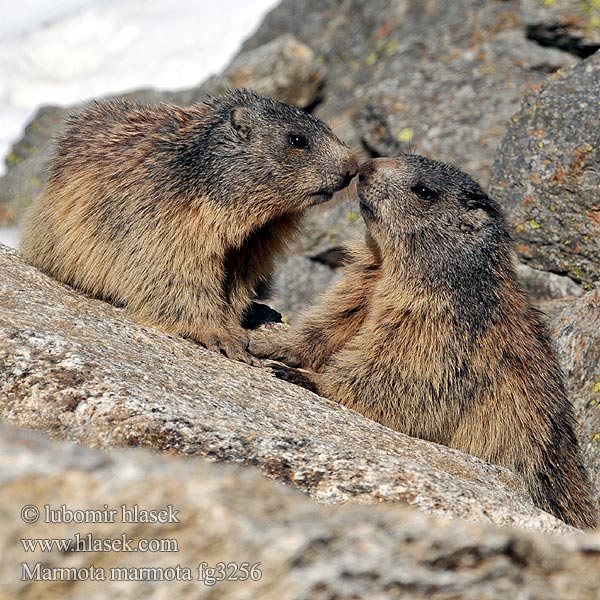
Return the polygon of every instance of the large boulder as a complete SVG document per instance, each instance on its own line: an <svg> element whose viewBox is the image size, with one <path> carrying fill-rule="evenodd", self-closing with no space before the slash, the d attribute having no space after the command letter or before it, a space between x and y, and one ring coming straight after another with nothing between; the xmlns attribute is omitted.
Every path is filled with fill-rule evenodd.
<svg viewBox="0 0 600 600"><path fill-rule="evenodd" d="M433 514L554 531L565 531L567 526L533 506L520 481L510 472L454 450L395 432L292 384L278 380L268 369L252 367L227 359L186 341L134 323L119 309L69 289L22 262L16 252L0 245L0 419L13 425L45 432L53 437L105 448L117 446L145 446L161 451L208 456L215 460L258 466L266 475L303 490L319 501L329 503L401 502Z"/></svg>
<svg viewBox="0 0 600 600"><path fill-rule="evenodd" d="M224 88L252 88L257 92L304 109L309 107L318 101L320 92L324 82L325 70L309 47L301 43L289 34L285 34L253 50L238 54L220 76L215 77L213 81Z"/></svg>
<svg viewBox="0 0 600 600"><path fill-rule="evenodd" d="M505 208L515 236L519 257L533 267L567 275L587 289L600 280L600 107L600 52L581 63L550 78L538 89L527 95L520 110L513 118L497 153L492 183L492 192Z"/></svg>
<svg viewBox="0 0 600 600"><path fill-rule="evenodd" d="M1 599L94 599L143 598L258 600L349 598L429 599L442 598L559 598L596 599L600 593L600 534L553 536L435 517L398 505L321 507L297 491L267 480L256 469L214 464L185 457L160 457L142 449L103 452L65 443L52 442L40 436L0 427L0 552ZM38 540L62 540L75 549L79 535L80 551L25 551L25 544ZM86 551L86 544L120 543L124 536L133 552ZM253 577L243 581L213 581L206 576L222 576L222 562L231 576L244 577L244 567ZM105 522L80 522L86 511L97 510ZM163 522L143 523L143 511L153 511ZM134 552L149 539L156 551Z"/></svg>
<svg viewBox="0 0 600 600"><path fill-rule="evenodd" d="M528 39L521 3L516 0L501 2L470 0L421 2L374 0L368 2L327 0L294 1L284 0L266 18L255 34L244 43L243 50L255 49L289 31L311 48L328 70L321 102L315 108L315 114L331 124L336 132L364 154L372 156L387 156L414 149L439 160L454 163L475 176L485 186L488 182L496 148L502 138L508 121L518 109L523 94L532 87L540 85L550 73L578 62L577 56ZM347 216L357 212L357 205L332 203L309 216L303 237L293 250L302 257L306 273L313 273L308 262L362 234L362 221ZM292 318L333 280L334 272L319 271L318 277L297 271L293 264L285 263L278 281L286 296L276 299L276 308ZM530 288L544 297L548 287L557 288L538 279ZM317 239L320 251L310 254L305 248ZM295 286L285 286L288 281L296 281ZM312 297L305 290L314 290Z"/></svg>

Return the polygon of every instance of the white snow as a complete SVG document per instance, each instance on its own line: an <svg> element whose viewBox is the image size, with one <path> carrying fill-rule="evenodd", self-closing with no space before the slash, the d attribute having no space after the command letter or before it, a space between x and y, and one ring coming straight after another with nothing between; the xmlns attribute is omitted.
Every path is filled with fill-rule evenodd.
<svg viewBox="0 0 600 600"><path fill-rule="evenodd" d="M11 144L19 135L30 116L42 104L68 105L90 98L143 87L170 89L190 87L223 68L235 54L242 42L260 23L265 13L277 4L276 0L0 0L0 175L4 170L3 160ZM0 241L14 245L16 237L14 231L0 230Z"/></svg>

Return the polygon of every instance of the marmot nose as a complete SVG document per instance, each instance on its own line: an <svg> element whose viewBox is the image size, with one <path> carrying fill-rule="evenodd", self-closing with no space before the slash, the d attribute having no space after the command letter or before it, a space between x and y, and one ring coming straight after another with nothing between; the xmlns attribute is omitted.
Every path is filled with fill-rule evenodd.
<svg viewBox="0 0 600 600"><path fill-rule="evenodd" d="M358 173L360 182L365 182L371 174L372 175L376 170L376 166L373 160L367 160L360 165Z"/></svg>
<svg viewBox="0 0 600 600"><path fill-rule="evenodd" d="M346 174L345 176L348 182L354 177L355 177L358 171L359 167L358 161L355 156L351 155L346 165Z"/></svg>

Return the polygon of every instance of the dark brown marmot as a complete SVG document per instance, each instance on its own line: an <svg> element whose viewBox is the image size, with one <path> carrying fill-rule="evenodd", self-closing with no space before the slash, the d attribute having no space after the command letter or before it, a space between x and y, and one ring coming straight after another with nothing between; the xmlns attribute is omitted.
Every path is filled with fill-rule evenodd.
<svg viewBox="0 0 600 600"><path fill-rule="evenodd" d="M60 280L97 297L122 305L142 322L197 341L232 358L256 362L246 351L247 336L240 323L258 288L269 278L275 257L281 253L297 229L304 210L331 198L334 192L348 185L358 166L348 149L322 121L289 105L246 91L233 91L188 108L165 104L145 106L122 101L95 102L69 119L57 145L46 188L25 219L21 248L26 260Z"/></svg>
<svg viewBox="0 0 600 600"><path fill-rule="evenodd" d="M558 362L540 313L530 304L513 271L509 233L500 209L469 176L457 169L413 154L397 158L369 160L360 167L358 189L361 212L368 227L368 243L357 251L354 262L346 268L346 276L283 342L250 347L258 354L318 372L314 379L320 393L393 429L458 449L509 468L522 475L537 506L576 527L593 527L598 523L590 485L574 431L576 424Z"/></svg>

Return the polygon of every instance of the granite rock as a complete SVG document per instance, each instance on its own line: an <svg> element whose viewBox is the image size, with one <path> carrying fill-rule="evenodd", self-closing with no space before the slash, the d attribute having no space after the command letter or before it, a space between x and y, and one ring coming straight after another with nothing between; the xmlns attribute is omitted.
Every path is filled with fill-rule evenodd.
<svg viewBox="0 0 600 600"><path fill-rule="evenodd" d="M366 156L391 156L408 149L459 166L487 185L496 149L513 114L518 110L523 94L533 86L540 85L550 73L578 62L578 58L569 53L541 45L527 38L521 3L517 0L498 2L474 0L411 2L407 1L311 0L300 2L284 0L268 14L256 33L245 42L243 49L250 51L288 32L311 49L328 70L321 101L314 109L315 114L330 123L339 136ZM325 210L309 219L305 235L293 251L309 258L303 247L307 240L319 240L321 252L326 252L354 238L361 224L349 226L346 215L354 210L350 203L343 211L333 202ZM331 281L331 277L290 276L297 283L292 295L302 301L288 304L285 309L293 318L324 289L320 284ZM302 291L304 287L315 291L312 298Z"/></svg>
<svg viewBox="0 0 600 600"><path fill-rule="evenodd" d="M53 437L98 447L142 446L165 452L206 456L214 460L257 466L268 476L305 491L321 503L369 503L392 502L408 504L432 514L552 531L565 531L567 526L533 506L520 481L510 472L454 450L395 432L300 387L278 380L269 369L253 367L227 359L180 338L174 338L129 320L123 310L81 295L22 263L16 252L0 245L0 412L0 418L11 425L41 431Z"/></svg>
<svg viewBox="0 0 600 600"><path fill-rule="evenodd" d="M496 2L473 0L411 2L407 0L318 0L285 0L270 12L225 72L194 89L176 93L142 90L145 99L190 103L206 92L218 93L229 85L246 85L307 108L332 125L339 137L354 146L359 156L393 155L410 148L444 161L456 163L486 185L495 150L525 91L543 82L549 73L578 62L574 54L543 46L527 37L527 12L518 0ZM334 271L314 262L312 257L330 253L360 234L361 220L346 218L356 211L347 194L341 194L331 203L309 216L303 236L292 248L292 258L280 266L275 303L292 320L323 291L335 276ZM18 170L11 169L0 183L0 216L4 205L5 219L19 214L44 182L43 170L26 158Z"/></svg>
<svg viewBox="0 0 600 600"><path fill-rule="evenodd" d="M289 34L285 34L258 48L238 54L220 76L216 77L214 81L224 88L251 88L259 93L299 107L304 109L311 106L318 101L321 88L324 84L325 70L309 47L301 43Z"/></svg>
<svg viewBox="0 0 600 600"><path fill-rule="evenodd" d="M600 54L596 54L581 63L550 78L537 90L527 95L519 112L514 116L499 148L494 167L492 192L505 209L515 237L517 253L522 260L535 268L566 275L589 290L600 278L600 146Z"/></svg>
<svg viewBox="0 0 600 600"><path fill-rule="evenodd" d="M0 552L0 596L1 600L143 598L147 599L310 600L337 598L405 599L558 598L596 599L600 591L600 534L553 536L430 516L409 508L395 505L321 507L302 494L263 477L256 469L217 464L194 458L158 456L146 450L94 451L74 444L53 442L39 435L0 427ZM89 539L120 542L124 535L133 549L143 540L154 540L172 551L153 552L25 551L21 539L63 539L74 545L78 535L87 544ZM223 581L210 586L206 570L221 563L248 563L257 580ZM60 520L68 520L68 511L114 511L113 522L72 523L47 522L45 505ZM26 568L32 573L39 562L41 572L54 573L54 581L20 581ZM164 523L140 523L141 511L164 511ZM137 506L137 522L125 522L124 517ZM24 522L34 516L31 506L41 511L38 522ZM96 579L101 572L105 580L88 580L93 566ZM203 573L205 583L197 579Z"/></svg>

